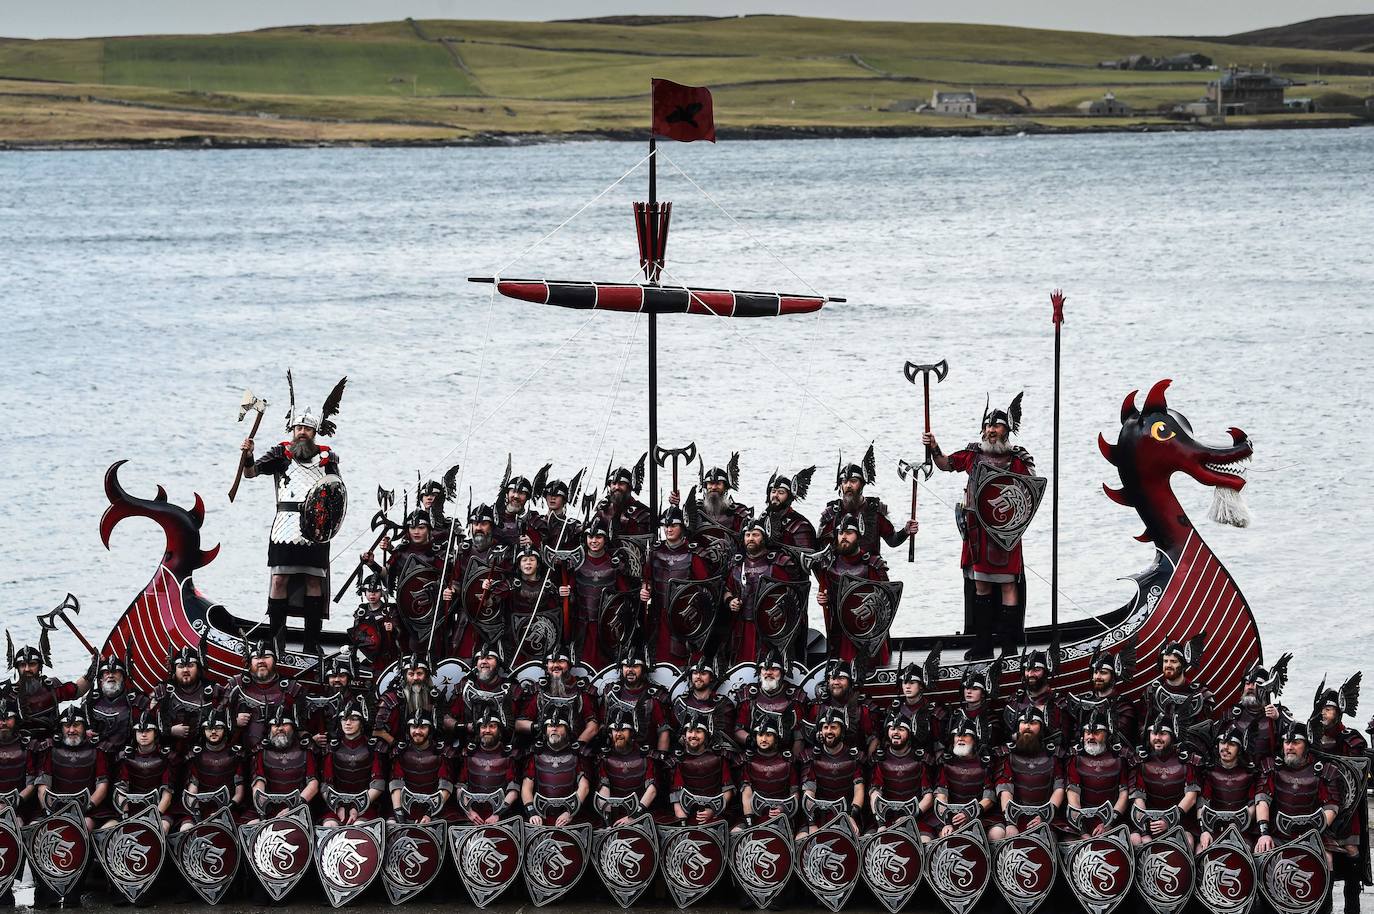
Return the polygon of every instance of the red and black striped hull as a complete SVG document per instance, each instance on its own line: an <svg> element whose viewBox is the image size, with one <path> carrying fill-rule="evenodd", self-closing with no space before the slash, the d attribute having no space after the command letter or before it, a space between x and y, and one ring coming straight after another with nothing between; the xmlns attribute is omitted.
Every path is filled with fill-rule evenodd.
<svg viewBox="0 0 1374 914"><path fill-rule="evenodd" d="M633 313L714 315L724 317L770 317L819 311L827 302L844 300L819 296L793 295L769 292L740 291L645 284L521 279L505 280L471 279L475 282L495 282L496 290L504 296L522 301L580 310L600 310Z"/></svg>

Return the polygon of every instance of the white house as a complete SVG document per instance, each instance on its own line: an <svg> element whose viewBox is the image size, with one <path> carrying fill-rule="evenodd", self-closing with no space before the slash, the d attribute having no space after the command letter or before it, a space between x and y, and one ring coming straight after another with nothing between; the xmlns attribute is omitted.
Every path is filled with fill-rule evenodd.
<svg viewBox="0 0 1374 914"><path fill-rule="evenodd" d="M976 94L972 91L937 91L933 92L930 110L944 114L972 115L976 113L977 107L977 101Z"/></svg>

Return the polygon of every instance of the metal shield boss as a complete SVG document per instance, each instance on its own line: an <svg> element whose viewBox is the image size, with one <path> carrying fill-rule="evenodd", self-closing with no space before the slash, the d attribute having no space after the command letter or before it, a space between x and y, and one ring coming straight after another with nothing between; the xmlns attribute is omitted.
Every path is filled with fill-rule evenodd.
<svg viewBox="0 0 1374 914"><path fill-rule="evenodd" d="M847 817L834 820L841 823L829 825L807 836L797 847L795 867L800 880L825 907L833 912L838 912L848 900L860 877L861 865L858 841L850 826Z"/></svg>
<svg viewBox="0 0 1374 914"><path fill-rule="evenodd" d="M301 535L309 541L320 544L329 542L341 528L347 512L347 490L342 478L336 475L326 475L312 486L300 504L299 513Z"/></svg>
<svg viewBox="0 0 1374 914"><path fill-rule="evenodd" d="M716 577L701 581L683 580L672 580L668 582L667 613L669 624L675 636L695 648L700 648L705 642L713 627L718 606L721 577Z"/></svg>
<svg viewBox="0 0 1374 914"><path fill-rule="evenodd" d="M123 820L112 828L98 830L91 836L96 855L112 884L130 903L137 903L148 891L161 870L166 854L165 838L161 826L161 817L155 808L146 808L140 812Z"/></svg>
<svg viewBox="0 0 1374 914"><path fill-rule="evenodd" d="M1046 478L1015 473L980 462L976 465L972 479L973 499L972 510L983 530L1004 550L1011 551L1020 540L1034 517L1046 489Z"/></svg>
<svg viewBox="0 0 1374 914"><path fill-rule="evenodd" d="M228 890L238 872L241 854L232 817L228 810L221 808L211 816L186 830L170 833L167 838L169 851L176 867L193 890L209 905L217 904Z"/></svg>
<svg viewBox="0 0 1374 914"><path fill-rule="evenodd" d="M533 826L526 824L524 830L524 862L523 871L527 890L536 906L546 905L563 896L576 884L588 866L590 854L591 824L585 823L565 826Z"/></svg>
<svg viewBox="0 0 1374 914"><path fill-rule="evenodd" d="M931 842L926 857L926 879L941 902L954 914L965 914L977 904L991 879L991 853L982 822L976 819L948 835Z"/></svg>
<svg viewBox="0 0 1374 914"><path fill-rule="evenodd" d="M1330 885L1330 873L1327 869L1322 842L1316 831L1308 830L1296 839L1255 857L1260 889L1266 899L1278 914L1310 914L1321 905Z"/></svg>
<svg viewBox="0 0 1374 914"><path fill-rule="evenodd" d="M660 850L660 869L676 907L685 908L711 890L718 882L727 868L725 849L728 835L726 823L722 820L716 820L704 825L664 826L659 828Z"/></svg>
<svg viewBox="0 0 1374 914"><path fill-rule="evenodd" d="M384 847L381 870L382 881L392 906L401 904L428 888L441 871L446 848L445 833L447 826L442 820L423 824L386 822L384 832Z"/></svg>
<svg viewBox="0 0 1374 914"><path fill-rule="evenodd" d="M8 802L0 803L0 895L8 891L16 878L22 870L25 857L23 836L12 805Z"/></svg>
<svg viewBox="0 0 1374 914"><path fill-rule="evenodd" d="M313 822L308 808L300 804L284 815L239 827L239 841L247 864L272 899L279 901L289 893L311 867L314 847Z"/></svg>
<svg viewBox="0 0 1374 914"><path fill-rule="evenodd" d="M83 813L72 803L64 803L48 815L23 829L28 857L37 879L42 881L54 894L64 897L76 886L84 872L89 856L89 837L86 831Z"/></svg>
<svg viewBox="0 0 1374 914"><path fill-rule="evenodd" d="M317 828L315 835L315 866L326 895L333 907L341 907L364 892L382 871L385 825L381 819L367 822L330 828Z"/></svg>
<svg viewBox="0 0 1374 914"><path fill-rule="evenodd" d="M865 883L890 914L897 914L910 900L919 886L924 868L924 852L918 829L913 819L907 816L882 831L867 834L861 839L860 854L862 875Z"/></svg>
<svg viewBox="0 0 1374 914"><path fill-rule="evenodd" d="M1207 848L1196 855L1194 897L1213 914L1242 914L1250 909L1258 886L1254 860L1249 846L1238 827L1230 824Z"/></svg>
<svg viewBox="0 0 1374 914"><path fill-rule="evenodd" d="M729 845L729 867L739 887L760 908L766 908L786 885L793 868L793 837L788 819L784 816L777 816L747 828L731 832Z"/></svg>
<svg viewBox="0 0 1374 914"><path fill-rule="evenodd" d="M1097 836L1060 844L1059 849L1063 871L1074 893L1088 914L1110 914L1126 897L1132 885L1135 862L1125 825L1120 825Z"/></svg>
<svg viewBox="0 0 1374 914"><path fill-rule="evenodd" d="M997 843L994 847L994 876L997 887L1009 906L1018 914L1031 914L1045 901L1054 885L1058 870L1058 863L1054 836L1048 821Z"/></svg>
<svg viewBox="0 0 1374 914"><path fill-rule="evenodd" d="M1183 908L1191 896L1193 887L1194 861L1182 829L1176 825L1140 847L1137 853L1135 881L1139 897L1157 914L1175 914Z"/></svg>
<svg viewBox="0 0 1374 914"><path fill-rule="evenodd" d="M834 600L837 621L846 636L868 657L875 657L886 639L900 602L903 586L901 582L889 581L876 581L849 576L841 576L836 586L837 591Z"/></svg>
<svg viewBox="0 0 1374 914"><path fill-rule="evenodd" d="M650 884L657 871L659 851L654 820L650 814L643 813L623 825L616 825L594 830L592 837L592 854L594 867L606 889L622 908L630 908Z"/></svg>

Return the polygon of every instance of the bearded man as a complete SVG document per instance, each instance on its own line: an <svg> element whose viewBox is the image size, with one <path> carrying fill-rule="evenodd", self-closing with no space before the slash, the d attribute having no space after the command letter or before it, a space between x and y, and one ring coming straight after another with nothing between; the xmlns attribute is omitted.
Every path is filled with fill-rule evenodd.
<svg viewBox="0 0 1374 914"><path fill-rule="evenodd" d="M803 581L806 575L788 553L771 549L768 525L763 519L749 519L744 525L742 538L744 551L732 557L727 566L725 583L727 608L731 618L731 638L730 663L755 663L768 645L758 631L758 617L763 608L757 604L761 587L767 578L778 581ZM806 626L805 590L798 589L797 606L792 610L801 616L799 627L804 633ZM792 645L780 645L785 650Z"/></svg>
<svg viewBox="0 0 1374 914"><path fill-rule="evenodd" d="M516 475L508 481L504 493L504 503L497 507L493 536L497 544L506 547L508 552L513 553L522 547L532 547L537 550L541 544L538 517L534 512L527 510L528 503L534 492L534 486L528 478Z"/></svg>
<svg viewBox="0 0 1374 914"><path fill-rule="evenodd" d="M1134 776L1132 770L1134 755L1119 742L1112 742L1114 735L1119 735L1108 710L1100 708L1091 712L1081 725L1082 739L1065 764L1065 786L1068 815L1066 830L1071 839L1099 836L1125 817Z"/></svg>
<svg viewBox="0 0 1374 914"><path fill-rule="evenodd" d="M889 581L887 565L876 553L869 553L860 548L864 530L863 520L856 515L845 515L834 527L834 553L817 562L813 567L819 583L817 598L824 614L827 639L832 657L852 662L860 657L859 648L847 635L835 616L843 607L831 607L832 596L837 593L842 578L856 578L874 581ZM866 659L868 668L888 665L890 659L890 650L885 635L874 656Z"/></svg>
<svg viewBox="0 0 1374 914"><path fill-rule="evenodd" d="M1272 828L1260 826L1260 835L1255 844L1256 855L1273 849L1276 844L1289 843L1311 828L1326 833L1334 822L1339 808L1333 772L1312 755L1310 731L1305 723L1291 722L1282 734L1282 754L1277 765L1272 768L1267 786L1273 815ZM1324 840L1328 868L1333 865L1331 843ZM1347 895L1347 906L1351 900Z"/></svg>
<svg viewBox="0 0 1374 914"><path fill-rule="evenodd" d="M340 714L346 706L357 704L363 712L365 720L371 720L373 716L363 689L355 685L356 673L351 654L339 653L322 662L322 674L325 685L325 693L317 696L304 696L301 709L305 730L319 751L340 738L340 728L344 718Z"/></svg>
<svg viewBox="0 0 1374 914"><path fill-rule="evenodd" d="M682 747L674 755L670 799L678 823L703 825L723 818L735 795L735 781L728 761L713 737L712 720L708 715L690 715L684 724L681 736Z"/></svg>
<svg viewBox="0 0 1374 914"><path fill-rule="evenodd" d="M1278 752L1279 735L1292 718L1288 710L1276 701L1287 679L1287 666L1292 654L1285 654L1274 664L1272 673L1256 662L1242 679L1242 693L1237 703L1221 715L1213 728L1214 736L1219 737L1234 726L1247 734L1247 754L1256 759L1270 759Z"/></svg>
<svg viewBox="0 0 1374 914"><path fill-rule="evenodd" d="M184 832L223 808L229 808L240 822L247 817L243 810L246 790L242 749L231 742L231 723L225 710L210 708L199 726L200 744L193 748L187 759L185 773L185 786L182 799L187 814L179 828Z"/></svg>
<svg viewBox="0 0 1374 914"><path fill-rule="evenodd" d="M675 732L680 732L684 722L689 715L705 714L712 718L714 732L722 736L732 733L737 712L734 701L728 696L719 694L717 687L717 674L715 665L708 657L702 656L692 662L686 670L687 688L671 700L671 729Z"/></svg>
<svg viewBox="0 0 1374 914"><path fill-rule="evenodd" d="M269 733L254 755L251 793L253 804L260 817L272 818L287 815L298 803L311 804L319 790L315 754L306 748L307 742L299 738L293 713L285 707L279 706L273 709L267 721Z"/></svg>
<svg viewBox="0 0 1374 914"><path fill-rule="evenodd" d="M224 691L221 686L203 681L202 676L203 663L199 652L188 647L171 650L168 659L168 678L154 688L151 706L170 742L170 748L183 758L198 739L201 719L209 709L222 705Z"/></svg>
<svg viewBox="0 0 1374 914"><path fill-rule="evenodd" d="M860 702L858 692L854 685L854 670L846 661L830 661L824 681L807 710L808 728L814 737L819 731L820 721L830 715L841 721L845 744L859 750L861 760L865 760L876 750L879 736L873 724L872 714L868 706Z"/></svg>
<svg viewBox="0 0 1374 914"><path fill-rule="evenodd" d="M609 744L600 754L597 769L597 788L594 806L605 824L609 826L627 823L642 811L652 811L658 796L658 775L652 750L638 740L634 715L619 711L608 719Z"/></svg>
<svg viewBox="0 0 1374 914"><path fill-rule="evenodd" d="M475 741L467 744L462 753L455 794L460 814L472 825L494 824L518 806L519 794L517 763L510 744L505 741L506 726L499 715L487 707L473 722Z"/></svg>
<svg viewBox="0 0 1374 914"><path fill-rule="evenodd" d="M518 710L516 733L532 740L540 736L540 722L547 720L552 709L561 709L576 741L589 747L601 728L594 694L587 679L572 674L572 653L566 645L556 645L545 658L545 675L532 683L527 681L516 700Z"/></svg>
<svg viewBox="0 0 1374 914"><path fill-rule="evenodd" d="M930 753L943 738L943 726L945 718L945 708L933 704L927 697L927 676L938 676L939 654L927 661L932 668L929 672L923 664L911 663L904 667L898 675L901 694L893 698L884 710L890 725L891 717L895 715L909 722L909 739L915 749Z"/></svg>
<svg viewBox="0 0 1374 914"><path fill-rule="evenodd" d="M934 815L929 824L942 838L975 818L979 818L987 829L999 827L1001 819L995 812L989 757L982 752L982 734L978 725L956 711L951 720L947 732L949 746L936 761L934 784Z"/></svg>
<svg viewBox="0 0 1374 914"><path fill-rule="evenodd" d="M703 524L701 532L712 539L731 538L739 535L754 512L746 506L735 502L730 492L738 490L738 452L731 456L728 468L713 467L703 472L699 479L702 491L698 506Z"/></svg>
<svg viewBox="0 0 1374 914"><path fill-rule="evenodd" d="M782 745L790 748L795 756L800 757L803 746L803 724L805 717L802 695L796 687L785 681L785 663L779 651L770 650L756 666L757 682L742 686L734 698L737 709L733 733L739 746L747 746L761 719L767 717L775 720Z"/></svg>
<svg viewBox="0 0 1374 914"><path fill-rule="evenodd" d="M532 825L566 826L579 817L590 792L590 784L586 760L571 737L572 723L565 707L552 706L541 719L540 732L542 736L527 762L521 788L521 796L527 821Z"/></svg>
<svg viewBox="0 0 1374 914"><path fill-rule="evenodd" d="M509 597L512 554L509 548L495 539L496 514L490 505L477 505L469 515L469 538L459 546L454 568L443 592L444 613L450 620L448 644L451 657L470 657L479 642L500 636L499 626L487 620L505 618L505 607Z"/></svg>
<svg viewBox="0 0 1374 914"><path fill-rule="evenodd" d="M454 734L458 744L475 738L477 721L489 715L495 715L502 723L502 729L509 735L514 719L515 702L520 687L504 675L505 669L502 650L495 642L487 642L479 647L473 660L473 668L456 686L443 722L445 731Z"/></svg>
<svg viewBox="0 0 1374 914"><path fill-rule="evenodd" d="M81 811L88 831L93 831L97 825L115 816L114 810L108 802L110 777L107 754L91 739L85 714L78 705L70 705L59 715L55 736L47 746L36 748L34 765L36 772L37 800L39 808L48 814L67 798L84 801Z"/></svg>
<svg viewBox="0 0 1374 914"><path fill-rule="evenodd" d="M604 684L601 699L600 718L607 721L616 716L630 716L637 734L659 752L666 753L671 749L671 732L666 705L668 692L649 678L647 653L637 639L631 639L620 655L620 679Z"/></svg>
<svg viewBox="0 0 1374 914"><path fill-rule="evenodd" d="M615 536L637 536L652 535L654 520L651 510L634 496L641 491L647 454L640 458L633 470L623 467L617 468L607 474L605 495L594 510L594 517L599 519L606 531L613 531Z"/></svg>
<svg viewBox="0 0 1374 914"><path fill-rule="evenodd" d="M1191 755L1178 747L1179 722L1173 717L1159 717L1148 726L1146 732L1147 748L1135 772L1135 781L1131 794L1133 805L1145 813L1145 821L1134 823L1131 841L1134 846L1143 845L1171 828L1165 813L1176 816L1191 849L1198 829L1194 810L1200 791L1199 777Z"/></svg>
<svg viewBox="0 0 1374 914"><path fill-rule="evenodd" d="M1058 734L1048 726L1044 710L1036 704L1026 704L1015 718L1016 735L1008 750L994 779L995 789L1005 825L988 833L992 840L1011 837L1044 823L1055 824L1063 805L1065 793L1065 779L1054 742Z"/></svg>
<svg viewBox="0 0 1374 914"><path fill-rule="evenodd" d="M888 507L876 497L864 495L865 487L876 480L876 467L873 447L871 443L861 464L852 463L838 467L835 488L840 497L828 502L820 518L819 535L822 541L832 541L838 533L844 520L849 517L858 519L859 549L874 556L880 556L883 541L890 547L899 546L919 531L919 524L913 517L900 528L895 527L890 518Z"/></svg>
<svg viewBox="0 0 1374 914"><path fill-rule="evenodd" d="M30 753L27 739L21 739L18 727L20 718L18 704L12 697L4 696L0 698L0 810L9 807L22 825L30 813L36 788L30 776ZM0 896L0 905L4 897Z"/></svg>
<svg viewBox="0 0 1374 914"><path fill-rule="evenodd" d="M1175 741L1181 740L1184 733L1190 731L1193 723L1213 718L1213 695L1204 683L1192 680L1189 674L1201 659L1201 636L1186 644L1176 641L1167 641L1161 648L1158 660L1159 678L1148 684L1141 698L1139 716L1143 727L1147 729L1159 719L1175 717L1178 728L1175 733Z"/></svg>
<svg viewBox="0 0 1374 914"><path fill-rule="evenodd" d="M1244 726L1232 723L1218 734L1213 762L1202 770L1198 806L1200 826L1198 849L1203 851L1224 832L1228 825L1235 823L1249 840L1253 841L1259 822L1264 822L1267 831L1270 814L1265 772L1247 757L1246 744L1252 734Z"/></svg>
<svg viewBox="0 0 1374 914"><path fill-rule="evenodd" d="M698 544L689 540L684 512L676 506L669 506L661 514L663 538L653 543L644 566L639 598L647 606L646 619L656 647L654 657L657 662L668 663L681 668L691 654L692 647L674 632L668 616L669 599L673 581L701 581L711 577L710 567Z"/></svg>
<svg viewBox="0 0 1374 914"><path fill-rule="evenodd" d="M1046 738L1054 737L1057 742L1062 742L1072 730L1073 724L1069 720L1061 699L1050 686L1049 660L1046 651L1036 649L1028 651L1022 655L1020 663L1022 682L1014 696L1008 700L1003 710L1004 723L1008 732L1016 732L1016 722L1023 710L1033 707L1043 713Z"/></svg>
<svg viewBox="0 0 1374 914"><path fill-rule="evenodd" d="M739 778L741 805L744 821L740 828L779 817L785 819L789 831L795 831L800 809L801 772L799 760L780 744L780 735L772 718L762 718L752 736L753 748L745 753L743 762L739 765Z"/></svg>
<svg viewBox="0 0 1374 914"><path fill-rule="evenodd" d="M821 711L815 722L816 730L815 746L805 755L802 777L802 803L808 824L806 832L814 832L837 820L847 820L854 835L859 833L859 818L864 805L865 786L862 749L847 742L846 735L848 720L838 707L827 707Z"/></svg>
<svg viewBox="0 0 1374 914"><path fill-rule="evenodd" d="M584 530L585 549L582 560L573 571L570 597L573 620L573 631L565 634L577 650L577 655L590 669L599 669L610 660L602 649L599 618L603 601L610 592L631 593L634 589L632 581L623 570L623 563L615 559L610 553L611 541L610 530L601 517L593 516Z"/></svg>
<svg viewBox="0 0 1374 914"><path fill-rule="evenodd" d="M246 747L258 747L268 736L267 719L271 708L280 707L292 715L300 695L300 685L294 681L279 678L276 668L276 650L271 641L260 641L250 646L247 651L245 672L230 682L225 695L225 706L229 711L238 734L235 741Z"/></svg>
<svg viewBox="0 0 1374 914"><path fill-rule="evenodd" d="M1066 695L1065 705L1073 726L1081 729L1091 715L1102 712L1111 723L1120 743L1126 746L1134 746L1138 740L1138 711L1135 702L1121 694L1121 684L1128 680L1134 663L1134 645L1131 644L1114 653L1095 647L1089 666L1091 688L1088 692Z"/></svg>
<svg viewBox="0 0 1374 914"><path fill-rule="evenodd" d="M132 690L127 682L127 663L117 656L112 654L103 658L97 669L94 686L85 703L92 729L96 735L101 749L113 759L130 743L133 733L133 720L149 707L147 696Z"/></svg>
<svg viewBox="0 0 1374 914"><path fill-rule="evenodd" d="M874 755L869 796L873 817L880 832L908 815L916 822L923 842L929 842L934 835L928 817L933 805L933 794L926 750L915 746L912 717L893 712L888 718L884 728L886 737L882 747Z"/></svg>
<svg viewBox="0 0 1374 914"><path fill-rule="evenodd" d="M418 654L410 654L400 662L398 680L384 692L379 700L373 727L373 736L390 746L406 738L408 720L418 713L433 714L436 702L440 701L441 693L433 684L431 666L428 659Z"/></svg>
<svg viewBox="0 0 1374 914"><path fill-rule="evenodd" d="M93 656L87 673L72 683L43 675L43 671L52 665L46 632L40 636L38 647L26 646L14 651L7 629L6 634L9 651L9 666L16 678L4 689L15 698L19 712L19 731L21 735L43 740L51 735L58 719L60 703L73 700L86 693L94 679L99 658Z"/></svg>
<svg viewBox="0 0 1374 914"><path fill-rule="evenodd" d="M804 501L816 468L814 464L790 477L774 474L769 482L764 516L777 544L792 552L794 557L814 552L818 547L817 533L813 524L793 507L797 501Z"/></svg>
<svg viewBox="0 0 1374 914"><path fill-rule="evenodd" d="M435 721L429 710L417 710L405 721L406 740L397 743L392 758L389 785L394 821L421 824L442 820L453 822L458 820L457 808L452 802L452 753L434 738Z"/></svg>

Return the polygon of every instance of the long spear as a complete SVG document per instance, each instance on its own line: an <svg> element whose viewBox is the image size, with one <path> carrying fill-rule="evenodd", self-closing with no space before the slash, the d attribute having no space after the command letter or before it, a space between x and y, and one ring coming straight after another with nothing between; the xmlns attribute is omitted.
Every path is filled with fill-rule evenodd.
<svg viewBox="0 0 1374 914"><path fill-rule="evenodd" d="M1063 306L1067 297L1057 288L1051 295L1053 324L1055 329L1054 346L1053 442L1052 499L1052 554L1051 577L1051 658L1056 658L1059 645L1058 589L1059 523L1060 410L1061 332L1063 320Z"/></svg>

